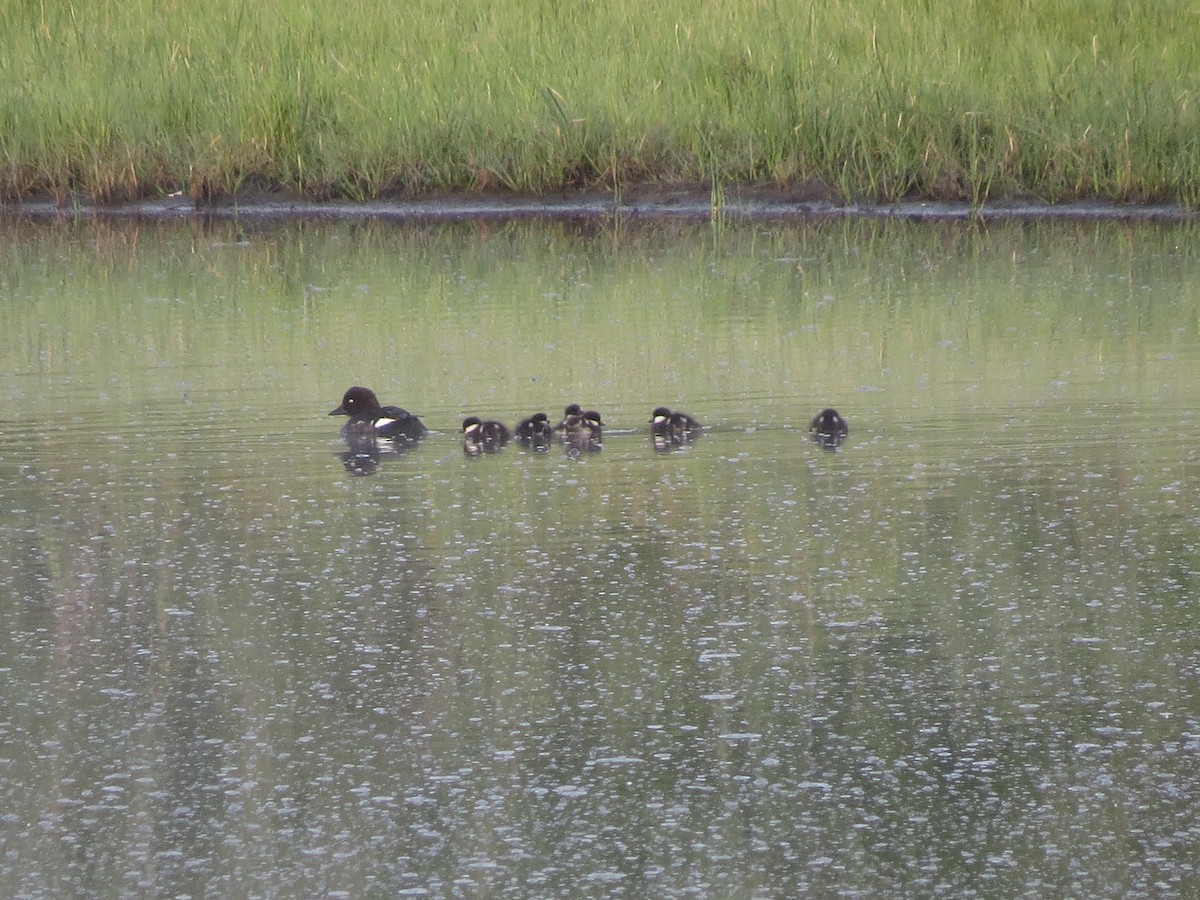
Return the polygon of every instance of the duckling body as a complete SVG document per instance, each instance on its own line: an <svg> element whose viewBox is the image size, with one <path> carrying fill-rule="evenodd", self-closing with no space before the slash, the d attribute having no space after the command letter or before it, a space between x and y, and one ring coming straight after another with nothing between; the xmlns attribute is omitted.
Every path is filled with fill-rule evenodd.
<svg viewBox="0 0 1200 900"><path fill-rule="evenodd" d="M826 408L816 415L811 422L809 431L813 440L828 448L835 448L848 436L848 425L835 408Z"/></svg>
<svg viewBox="0 0 1200 900"><path fill-rule="evenodd" d="M652 438L655 448L661 450L668 450L691 441L698 437L701 429L700 423L690 415L681 411L673 411L663 405L654 410L650 421Z"/></svg>
<svg viewBox="0 0 1200 900"><path fill-rule="evenodd" d="M589 431L594 439L599 440L602 435L602 429L604 425L600 413L594 410L587 410L582 413L582 426Z"/></svg>
<svg viewBox="0 0 1200 900"><path fill-rule="evenodd" d="M558 424L554 426L555 433L561 436L566 433L577 431L582 427L583 417L583 411L580 405L576 403L571 403L566 406L564 410L564 415Z"/></svg>
<svg viewBox="0 0 1200 900"><path fill-rule="evenodd" d="M604 425L600 413L594 410L583 410L579 404L571 403L565 409L563 418L554 430L560 437L585 434L597 440L602 436L602 429Z"/></svg>
<svg viewBox="0 0 1200 900"><path fill-rule="evenodd" d="M328 414L349 416L349 421L342 426L341 433L346 440L359 440L367 438L407 441L417 441L427 433L427 429L417 416L398 406L382 406L373 390L356 385L347 390L339 407Z"/></svg>
<svg viewBox="0 0 1200 900"><path fill-rule="evenodd" d="M516 437L521 444L542 450L546 449L555 435L554 428L550 423L547 414L543 412L539 412L521 420L515 429Z"/></svg>
<svg viewBox="0 0 1200 900"><path fill-rule="evenodd" d="M599 450L602 442L602 431L604 424L600 414L594 410L583 410L579 404L573 403L565 407L563 420L554 428L555 434L561 439L570 453Z"/></svg>
<svg viewBox="0 0 1200 900"><path fill-rule="evenodd" d="M493 420L482 420L478 417L472 416L464 420L462 426L464 450L468 455L475 455L498 452L510 439L510 431L501 422Z"/></svg>

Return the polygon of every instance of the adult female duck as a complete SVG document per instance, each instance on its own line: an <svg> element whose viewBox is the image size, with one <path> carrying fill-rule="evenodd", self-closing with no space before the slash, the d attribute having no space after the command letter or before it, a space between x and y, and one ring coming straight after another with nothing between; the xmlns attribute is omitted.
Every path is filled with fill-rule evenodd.
<svg viewBox="0 0 1200 900"><path fill-rule="evenodd" d="M374 392L365 387L353 386L345 392L341 405L328 414L349 416L349 420L341 429L342 437L349 439L360 439L366 437L414 442L427 434L427 429L417 416L400 407L381 405Z"/></svg>

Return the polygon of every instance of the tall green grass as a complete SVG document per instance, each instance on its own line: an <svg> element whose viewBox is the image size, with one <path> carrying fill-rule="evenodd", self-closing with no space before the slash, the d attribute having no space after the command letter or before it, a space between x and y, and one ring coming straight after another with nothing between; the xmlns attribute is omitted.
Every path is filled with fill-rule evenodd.
<svg viewBox="0 0 1200 900"><path fill-rule="evenodd" d="M324 4L211 0L203 4L149 0L0 0L0 196L12 200L40 193L104 201L185 189L200 200L253 187L278 187L317 197L371 198L392 192L618 190L651 182L696 182L714 187L765 183L787 189L820 187L844 199L950 198L976 201L1030 194L1050 201L1087 197L1194 204L1200 196L1200 11L1184 0L965 0L955 5L918 0L835 0L806 4L773 0L553 0L353 0Z"/></svg>

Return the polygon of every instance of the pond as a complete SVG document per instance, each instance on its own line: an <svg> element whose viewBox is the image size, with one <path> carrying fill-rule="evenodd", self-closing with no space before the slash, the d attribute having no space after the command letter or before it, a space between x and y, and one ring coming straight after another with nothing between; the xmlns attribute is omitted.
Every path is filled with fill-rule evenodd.
<svg viewBox="0 0 1200 900"><path fill-rule="evenodd" d="M579 220L6 223L0 226L0 384L0 892L9 897L148 896L1195 896L1200 830L1200 255L1194 226L1115 223L696 222ZM599 451L464 453L459 423L471 414L506 422L543 410L556 420L571 401L599 411L606 422ZM418 414L431 431L416 446L355 462L329 413L353 384ZM648 422L657 405L686 410L705 426L697 440L657 453ZM829 405L849 421L849 437L833 450L809 440L808 420Z"/></svg>

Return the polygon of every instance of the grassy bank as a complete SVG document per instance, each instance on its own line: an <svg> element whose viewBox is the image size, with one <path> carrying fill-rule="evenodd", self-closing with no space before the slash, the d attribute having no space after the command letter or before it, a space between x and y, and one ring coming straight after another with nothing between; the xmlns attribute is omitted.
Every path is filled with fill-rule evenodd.
<svg viewBox="0 0 1200 900"><path fill-rule="evenodd" d="M184 189L201 200L254 188L281 188L316 197L370 198L394 192L544 191L683 181L728 186L754 183L868 201L915 196L980 201L1022 195L1061 200L1088 197L1195 204L1200 195L1200 13L1182 0L1033 0L971 0L951 5L906 0L827 0L823 3L608 0L347 0L334 4L214 0L201 4L130 0L89 3L0 1L0 197L9 200L49 193L61 199L119 200Z"/></svg>

